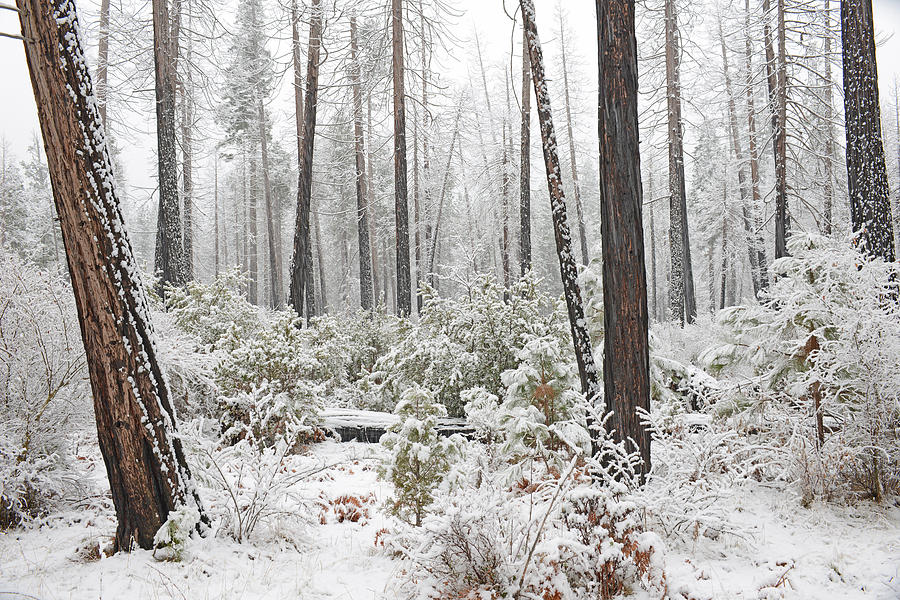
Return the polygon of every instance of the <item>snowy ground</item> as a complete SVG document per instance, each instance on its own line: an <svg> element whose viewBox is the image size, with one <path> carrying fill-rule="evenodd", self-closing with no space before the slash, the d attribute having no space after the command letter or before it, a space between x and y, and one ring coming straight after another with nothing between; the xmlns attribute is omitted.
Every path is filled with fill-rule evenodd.
<svg viewBox="0 0 900 600"><path fill-rule="evenodd" d="M54 599L266 599L301 598L370 599L398 597L391 583L400 566L376 549L376 533L393 522L380 509L391 489L378 480L374 469L380 449L377 445L327 443L316 446L305 460L327 464L340 463L302 483L303 510L298 507L300 518L261 530L256 539L240 544L223 535L191 543L183 562L157 561L150 552L140 551L98 559L81 557L77 549L113 533L116 524L109 504L55 519L43 528L0 534L0 600L25 598ZM807 510L783 490L747 483L726 500L733 523L745 538L721 535L716 541L705 537L687 543L670 540L667 562L670 590L692 589L694 598L739 599L846 599L858 598L892 600L900 599L900 508L861 504L851 507L816 504ZM332 501L342 495L357 496L369 517L338 523ZM82 461L91 476L103 475L102 465Z"/></svg>

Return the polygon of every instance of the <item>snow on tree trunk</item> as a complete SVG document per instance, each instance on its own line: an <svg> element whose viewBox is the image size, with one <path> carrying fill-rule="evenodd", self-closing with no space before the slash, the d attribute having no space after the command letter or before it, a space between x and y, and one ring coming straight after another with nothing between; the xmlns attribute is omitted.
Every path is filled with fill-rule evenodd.
<svg viewBox="0 0 900 600"><path fill-rule="evenodd" d="M520 272L522 276L531 269L532 259L531 228L530 155L530 129L531 111L530 92L529 88L531 72L526 33L523 30L522 85L521 133L520 138L521 147L520 170Z"/></svg>
<svg viewBox="0 0 900 600"><path fill-rule="evenodd" d="M776 17L779 48L776 60L771 29L769 22L771 10L770 0L763 0L764 24L764 35L767 81L772 122L773 138L772 138L776 180L775 189L775 259L787 256L787 237L790 226L787 202L786 164L786 116L787 94L784 6L784 0L778 0Z"/></svg>
<svg viewBox="0 0 900 600"><path fill-rule="evenodd" d="M545 78L542 52L536 28L533 0L520 0L524 28L526 32L536 104L540 127L555 238L561 276L582 390L590 403L594 403L601 394L592 349L591 341L587 331L580 288L577 279L577 264L573 253L567 218L566 202L562 184L557 141L552 118L549 94ZM644 296L643 305L644 323L646 327L646 285L644 273L642 241L640 247L640 270ZM638 208L637 225L640 229L640 213Z"/></svg>
<svg viewBox="0 0 900 600"><path fill-rule="evenodd" d="M681 106L679 35L674 0L665 0L665 43L667 99L669 163L670 223L671 272L670 287L670 305L672 316L682 323L693 323L696 317L696 306L687 215L683 149L683 128Z"/></svg>
<svg viewBox="0 0 900 600"><path fill-rule="evenodd" d="M172 511L186 503L201 509L176 430L166 381L156 357L146 294L123 222L99 110L84 57L77 16L73 0L17 0L17 4L42 134L84 343L93 395L99 443L106 467L117 516L116 549L129 550L134 542L146 549L152 547L154 536Z"/></svg>
<svg viewBox="0 0 900 600"><path fill-rule="evenodd" d="M857 236L857 243L864 252L893 262L895 254L889 191L881 127L872 6L870 0L843 0L841 4L844 97L846 130L846 155L852 226Z"/></svg>
<svg viewBox="0 0 900 600"><path fill-rule="evenodd" d="M635 31L635 0L597 0L599 71L599 97L598 126L600 145L600 183L605 342L603 363L604 394L607 410L611 411L616 440L631 440L631 449L639 451L643 460L642 473L650 471L650 434L641 423L637 409L649 410L650 389L647 296L642 225L642 195L639 148L637 53Z"/></svg>

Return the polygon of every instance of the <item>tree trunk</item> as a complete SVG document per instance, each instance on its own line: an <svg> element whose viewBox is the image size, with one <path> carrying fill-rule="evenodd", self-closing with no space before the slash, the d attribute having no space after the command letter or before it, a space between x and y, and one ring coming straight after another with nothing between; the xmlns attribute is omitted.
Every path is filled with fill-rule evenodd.
<svg viewBox="0 0 900 600"><path fill-rule="evenodd" d="M183 191L184 262L185 280L190 281L194 279L193 239L193 149L192 140L193 118L193 81L191 68L192 50L190 32L186 38L184 78L181 86L182 108L182 169ZM190 23L190 12L188 18Z"/></svg>
<svg viewBox="0 0 900 600"><path fill-rule="evenodd" d="M790 227L787 204L786 163L786 73L784 5L784 0L777 0L778 46L778 56L776 60L771 30L768 20L770 12L770 0L763 0L763 9L766 18L764 26L764 38L766 58L767 83L772 114L773 144L776 183L775 194L776 198L775 217L775 258L777 259L788 255L786 241Z"/></svg>
<svg viewBox="0 0 900 600"><path fill-rule="evenodd" d="M250 168L247 209L249 234L248 241L248 248L249 286L248 299L250 303L256 305L260 304L259 291L259 259L258 218L257 211L258 205L257 152L256 139L251 141L249 162Z"/></svg>
<svg viewBox="0 0 900 600"><path fill-rule="evenodd" d="M892 262L895 254L889 190L882 136L874 34L874 26L871 0L842 0L841 5L841 16L843 47L843 76L846 134L846 155L852 224L858 247L870 255Z"/></svg>
<svg viewBox="0 0 900 600"><path fill-rule="evenodd" d="M307 288L313 288L312 274L310 234L311 186L317 108L318 76L322 30L322 14L319 0L313 0L308 47L307 76L305 95L299 166L297 208L292 259L291 264L290 303L299 316L304 315L304 304L307 294ZM307 306L307 314L311 317L315 315L314 307Z"/></svg>
<svg viewBox="0 0 900 600"><path fill-rule="evenodd" d="M110 0L101 0L99 30L97 76L97 96L101 121L109 137L109 128L107 120L108 90L108 52L109 36Z"/></svg>
<svg viewBox="0 0 900 600"><path fill-rule="evenodd" d="M269 174L269 167L266 117L262 97L257 97L258 111L258 127L260 131L263 183L266 214L266 221L268 244L270 295L271 308L278 310L283 304L282 259L277 241L280 236L280 232L277 226L274 203Z"/></svg>
<svg viewBox="0 0 900 600"><path fill-rule="evenodd" d="M501 155L501 229L499 238L502 274L504 286L508 290L511 282L511 267L509 253L510 248L509 239L510 173L509 165L511 151L508 142L508 130L506 116L509 112L509 78L505 77L506 101L506 112L503 117L501 129L501 142L502 146ZM509 131L509 137L512 138L511 125ZM524 89L529 89L527 84ZM527 161L527 155L523 157Z"/></svg>
<svg viewBox="0 0 900 600"><path fill-rule="evenodd" d="M530 85L530 63L526 32L523 29L522 86L522 93L521 130L520 139L521 147L520 170L520 268L522 276L531 269L532 261L531 227L530 156L530 122L531 118Z"/></svg>
<svg viewBox="0 0 900 600"><path fill-rule="evenodd" d="M367 92L367 137L368 141L366 166L367 190L367 210L369 217L369 234L372 251L372 278L375 307L381 302L387 302L382 297L382 288L387 285L382 278L379 286L378 265L378 254L379 248L377 234L377 227L375 213L375 201L373 177L373 160L374 154L372 150L372 111L371 92Z"/></svg>
<svg viewBox="0 0 900 600"><path fill-rule="evenodd" d="M152 0L154 40L155 83L157 128L159 195L155 260L155 269L160 278L160 289L167 284L181 286L185 281L181 218L179 204L177 177L175 123L175 71L173 63L177 54L177 40L172 39L167 0Z"/></svg>
<svg viewBox="0 0 900 600"><path fill-rule="evenodd" d="M392 54L393 88L395 199L395 210L397 293L397 315L409 316L411 312L411 292L408 207L405 106L403 21L402 16L402 0L392 0Z"/></svg>
<svg viewBox="0 0 900 600"><path fill-rule="evenodd" d="M358 49L356 16L352 16L350 21L351 33L351 61L354 109L354 124L356 167L357 224L359 252L360 292L361 307L365 310L371 310L373 306L372 271L371 252L369 238L368 211L368 202L366 186L366 171L364 151L363 128L362 120L363 116L360 67L357 54ZM418 242L418 228L416 232Z"/></svg>
<svg viewBox="0 0 900 600"><path fill-rule="evenodd" d="M326 313L328 307L325 276L325 269L322 249L320 224L318 212L313 215L315 234L315 245L318 265L319 285L319 291L320 297L315 306L309 292L307 296L308 312L309 317L312 317L319 313ZM314 288L313 278L310 276L308 280L310 284L309 288L311 292ZM308 264L312 265L312 260L310 256Z"/></svg>
<svg viewBox="0 0 900 600"><path fill-rule="evenodd" d="M449 182L450 167L459 131L459 124L462 111L462 101L461 99L455 120L454 127L451 139L451 144L448 152L444 175L440 193L438 206L433 234L433 238L428 261L428 279L429 285L434 286L434 278L435 258L444 202Z"/></svg>
<svg viewBox="0 0 900 600"><path fill-rule="evenodd" d="M100 115L83 53L74 3L64 0L17 0L26 56L36 102L56 206L66 252L93 393L99 443L106 467L118 521L115 548L128 551L134 542L147 550L170 512L183 503L190 503L203 512L177 435L165 377L156 358L148 302L123 221Z"/></svg>
<svg viewBox="0 0 900 600"><path fill-rule="evenodd" d="M637 53L634 20L635 0L597 0L599 72L599 98L598 125L600 145L600 184L605 336L603 367L604 390L607 410L611 412L615 440L626 441L628 449L639 451L643 461L641 468L642 476L650 471L650 434L642 424L637 409L649 412L650 389L647 296L642 229L642 197L639 146Z"/></svg>
<svg viewBox="0 0 900 600"><path fill-rule="evenodd" d="M729 128L732 148L738 163L738 177L742 216L747 240L747 248L751 273L751 278L755 296L758 297L761 290L761 281L759 272L758 255L756 248L756 236L754 232L750 214L750 195L745 168L745 163L739 136L736 106L729 69L727 52L721 20L719 15L718 30L723 61L723 67L728 105Z"/></svg>
<svg viewBox="0 0 900 600"><path fill-rule="evenodd" d="M550 100L545 78L542 52L536 29L534 4L532 0L519 0L526 34L537 110L539 120L558 259L574 348L582 390L591 405L600 397L600 387L594 361L591 342L586 326L580 289L577 279L577 266L572 252L570 232L567 222L566 202L561 180L561 173L557 151L557 140L552 119ZM644 283L644 322L646 328L646 287L643 272L643 250L641 244L641 279ZM639 207L637 224L640 229L640 215ZM640 166L635 154L635 165ZM638 190L638 204L641 198Z"/></svg>
<svg viewBox="0 0 900 600"><path fill-rule="evenodd" d="M562 19L560 17L560 46L562 62L562 70L564 85L564 93L568 140L576 213L578 221L581 255L583 264L587 265L589 261L586 228L579 182L578 177L573 126L570 104L570 97L567 64L567 49L565 39L565 30Z"/></svg>
<svg viewBox="0 0 900 600"><path fill-rule="evenodd" d="M746 80L746 103L748 124L749 156L752 195L751 214L754 231L754 238L757 257L757 261L761 289L768 289L768 272L762 221L761 216L761 205L759 163L759 156L755 121L753 72L752 63L752 48L750 36L750 0L745 1L745 58Z"/></svg>
<svg viewBox="0 0 900 600"><path fill-rule="evenodd" d="M648 169L648 198L650 237L651 261L651 284L650 288L652 292L652 315L654 319L659 319L658 300L657 273L656 246L656 242L655 221L654 217L655 209L653 167L652 162Z"/></svg>
<svg viewBox="0 0 900 600"><path fill-rule="evenodd" d="M672 271L670 283L670 305L673 317L684 323L693 323L696 316L696 308L687 215L683 151L683 127L681 111L679 35L674 0L665 0L665 21L666 41L665 48L666 64L669 164L670 218L670 244Z"/></svg>
<svg viewBox="0 0 900 600"><path fill-rule="evenodd" d="M214 253L215 277L218 278L220 274L220 236L219 213L218 162L218 147L214 159L214 228L215 232L214 245ZM227 237L225 247L227 254Z"/></svg>
<svg viewBox="0 0 900 600"><path fill-rule="evenodd" d="M833 228L834 163L833 98L832 66L831 64L832 44L831 34L832 30L830 0L824 0L825 31L824 38L825 73L823 82L824 92L825 113L823 117L826 135L824 153L822 160L825 180L824 185L823 220L822 232L826 235L831 235Z"/></svg>

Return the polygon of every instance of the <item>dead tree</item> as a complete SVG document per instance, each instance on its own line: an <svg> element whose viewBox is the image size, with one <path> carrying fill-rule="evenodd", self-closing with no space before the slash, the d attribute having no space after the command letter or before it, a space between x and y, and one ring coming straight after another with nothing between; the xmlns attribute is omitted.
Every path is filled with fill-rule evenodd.
<svg viewBox="0 0 900 600"><path fill-rule="evenodd" d="M293 254L291 264L290 300L292 306L298 315L304 315L304 302L306 301L307 315L311 317L315 315L315 309L307 301L314 292L312 276L310 221L310 206L313 158L317 108L318 77L322 31L323 27L320 0L313 0L308 47L306 88L303 106L303 129L301 137L296 220L294 234Z"/></svg>
<svg viewBox="0 0 900 600"><path fill-rule="evenodd" d="M642 224L642 195L639 147L637 50L636 46L634 0L597 0L598 51L599 57L599 99L598 122L600 158L600 184L605 336L603 365L604 395L607 410L611 412L615 440L628 441L629 449L639 451L643 460L642 474L650 472L650 434L641 422L638 408L649 412L650 388L647 295Z"/></svg>
<svg viewBox="0 0 900 600"><path fill-rule="evenodd" d="M562 186L560 165L557 150L557 140L552 119L550 101L544 70L543 56L536 28L533 0L520 0L524 29L526 34L536 103L538 113L557 252L573 342L582 390L589 403L594 403L600 395L600 387L593 357L591 341L586 326L580 288L577 279L577 265L573 254L564 192ZM646 285L644 281L644 317L646 325ZM643 249L641 245L641 277L643 282ZM640 228L640 217L637 222ZM638 193L638 207L640 198Z"/></svg>
<svg viewBox="0 0 900 600"><path fill-rule="evenodd" d="M187 502L202 511L176 430L166 380L156 358L148 302L123 221L99 109L84 56L73 0L17 0L24 45L40 122L54 196L67 258L90 376L99 443L107 471L118 522L115 541L116 550L129 550L135 542L142 548L152 548L154 535L175 508Z"/></svg>
<svg viewBox="0 0 900 600"><path fill-rule="evenodd" d="M669 164L671 275L670 286L670 307L673 317L683 323L693 323L696 317L696 303L694 287L687 210L683 147L683 125L681 109L680 64L680 39L674 0L665 0L665 49L667 96Z"/></svg>
<svg viewBox="0 0 900 600"><path fill-rule="evenodd" d="M843 76L846 134L846 156L852 225L858 247L864 252L890 262L894 260L895 254L889 190L882 136L876 61L873 17L871 0L842 0L841 5Z"/></svg>
<svg viewBox="0 0 900 600"><path fill-rule="evenodd" d="M174 60L177 55L177 38L171 29L167 0L152 0L154 41L155 84L158 156L159 194L155 259L155 268L160 278L160 287L169 284L179 286L185 282L182 230L178 195L175 124L175 88L176 80Z"/></svg>
<svg viewBox="0 0 900 600"><path fill-rule="evenodd" d="M356 181L358 241L359 245L360 293L361 307L365 310L371 310L373 305L372 269L368 219L368 204L366 184L366 169L364 151L363 126L362 122L363 116L360 68L358 54L357 27L356 17L352 16L350 22L351 48L351 76L353 89L354 115L354 126L356 165L355 177Z"/></svg>
<svg viewBox="0 0 900 600"><path fill-rule="evenodd" d="M402 0L392 0L392 54L393 90L395 197L396 262L397 284L397 313L402 316L409 316L411 312L411 280L409 242L408 204L405 105L403 23Z"/></svg>

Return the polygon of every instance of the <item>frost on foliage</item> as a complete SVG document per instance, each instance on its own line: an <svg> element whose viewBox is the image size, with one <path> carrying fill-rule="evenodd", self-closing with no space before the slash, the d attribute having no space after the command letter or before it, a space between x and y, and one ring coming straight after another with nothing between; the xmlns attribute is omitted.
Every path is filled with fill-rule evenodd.
<svg viewBox="0 0 900 600"><path fill-rule="evenodd" d="M220 418L223 439L230 443L245 439L256 446L271 447L281 442L287 443L292 450L298 449L300 445L317 439L319 432L316 426L321 405L320 395L322 387L300 380L294 387L292 393L272 391L265 384L248 392L238 392L235 396L219 398L223 413Z"/></svg>
<svg viewBox="0 0 900 600"><path fill-rule="evenodd" d="M459 436L441 437L436 430L437 419L446 415L446 409L436 402L433 393L418 386L413 386L405 390L394 412L400 419L381 439L381 443L389 452L389 456L379 470L381 476L390 480L395 487L395 496L387 503L390 512L410 524L420 525L427 510L434 500L433 492L450 468L451 461L458 456L462 440Z"/></svg>
<svg viewBox="0 0 900 600"><path fill-rule="evenodd" d="M499 409L499 421L506 440L501 451L513 460L509 475L514 480L522 479L522 468L533 460L540 461L552 472L558 472L571 454L591 447L586 425L584 398L577 390L579 383L578 374L573 362L563 350L558 339L547 337L532 337L517 355L518 367L503 373L502 378L506 391L503 402Z"/></svg>
<svg viewBox="0 0 900 600"><path fill-rule="evenodd" d="M869 258L855 251L848 240L834 240L812 235L794 235L790 242L790 256L773 263L774 279L765 302L759 306L739 306L721 313L719 319L727 334L725 343L711 349L702 357L713 370L751 375L758 390L737 397L719 410L732 412L753 409L759 422L767 412L782 415L761 424L769 431L769 439L789 447L795 459L794 473L806 497L854 492L878 498L889 492L900 492L900 442L897 434L900 415L900 308L896 301L896 264ZM813 393L820 392L825 444L817 443Z"/></svg>
<svg viewBox="0 0 900 600"><path fill-rule="evenodd" d="M530 335L555 335L565 339L569 332L563 312L556 310L556 303L538 291L536 282L530 275L518 281L508 290L491 277L482 275L467 284L467 291L457 298L443 298L427 290L419 323L412 326L400 343L377 361L369 380L372 395L378 398L380 406L390 411L410 382L431 390L453 417L463 416L462 390L480 386L499 397L502 393L501 373L517 365L516 354Z"/></svg>
<svg viewBox="0 0 900 600"><path fill-rule="evenodd" d="M183 287L170 286L166 290L166 302L177 326L187 333L197 336L202 347L207 348L213 347L228 335L240 338L248 338L261 327L259 309L248 302L241 291L241 286L246 283L242 274L236 268L219 275L209 285L192 280Z"/></svg>
<svg viewBox="0 0 900 600"><path fill-rule="evenodd" d="M15 525L24 519L40 515L78 485L68 474L70 431L90 427L91 412L85 356L71 290L61 279L26 264L5 249L0 249L0 415L0 529Z"/></svg>

